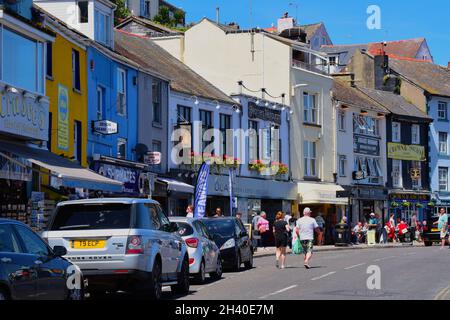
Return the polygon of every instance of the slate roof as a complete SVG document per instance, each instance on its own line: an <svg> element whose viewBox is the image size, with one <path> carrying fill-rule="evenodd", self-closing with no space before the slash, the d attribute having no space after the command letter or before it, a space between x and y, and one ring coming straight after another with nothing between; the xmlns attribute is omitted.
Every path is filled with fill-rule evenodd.
<svg viewBox="0 0 450 320"><path fill-rule="evenodd" d="M416 106L412 104L406 100L401 96L390 92L365 88L358 88L358 90L365 94L370 98L374 100L383 106L392 113L397 115L428 119L431 121L433 119L423 112Z"/></svg>
<svg viewBox="0 0 450 320"><path fill-rule="evenodd" d="M115 27L118 29L122 29L123 27L131 22L136 22L136 23L148 28L164 34L170 35L174 35L183 34L183 32L169 28L160 24L154 22L150 20L143 17L134 16L130 16L125 19L118 25Z"/></svg>
<svg viewBox="0 0 450 320"><path fill-rule="evenodd" d="M301 28L305 31L307 35L307 39L311 39L316 32L323 24L324 23L321 22L317 23L304 25L300 25Z"/></svg>
<svg viewBox="0 0 450 320"><path fill-rule="evenodd" d="M368 52L373 55L377 55L382 54L382 48L388 56L395 57L416 58L419 50L422 45L426 40L423 38L412 39L395 41L388 41L384 47L382 43L370 43L368 46Z"/></svg>
<svg viewBox="0 0 450 320"><path fill-rule="evenodd" d="M351 86L340 79L334 79L333 86L332 90L334 99L339 101L350 106L361 108L377 112L384 113L390 113L390 111L378 103L356 88Z"/></svg>
<svg viewBox="0 0 450 320"><path fill-rule="evenodd" d="M204 98L230 104L238 104L227 95L173 56L156 44L152 42L150 38L127 33L121 30L115 30L115 46L116 50L128 58L136 62L143 67L153 70L171 79L170 85L172 90L191 95L195 95L199 98Z"/></svg>
<svg viewBox="0 0 450 320"><path fill-rule="evenodd" d="M417 60L390 59L389 60L389 66L397 73L403 76L420 87L424 90L433 95L437 95L450 97L450 69L428 62Z"/></svg>

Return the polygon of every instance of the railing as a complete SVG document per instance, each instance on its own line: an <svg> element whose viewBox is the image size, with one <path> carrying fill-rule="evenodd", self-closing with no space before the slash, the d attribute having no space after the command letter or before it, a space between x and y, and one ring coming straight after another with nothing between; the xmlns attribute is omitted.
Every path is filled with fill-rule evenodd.
<svg viewBox="0 0 450 320"><path fill-rule="evenodd" d="M312 72L319 73L325 75L329 75L330 73L329 66L325 65L313 65L308 63L293 59L292 62L292 66L298 68Z"/></svg>

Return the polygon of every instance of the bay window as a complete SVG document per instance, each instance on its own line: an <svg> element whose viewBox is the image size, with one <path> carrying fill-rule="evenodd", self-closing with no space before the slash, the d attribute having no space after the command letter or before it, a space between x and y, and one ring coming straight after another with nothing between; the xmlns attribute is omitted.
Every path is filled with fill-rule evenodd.
<svg viewBox="0 0 450 320"><path fill-rule="evenodd" d="M2 80L8 84L19 87L24 90L44 94L44 44L20 34L6 27L1 26L2 42L2 55L1 68Z"/></svg>

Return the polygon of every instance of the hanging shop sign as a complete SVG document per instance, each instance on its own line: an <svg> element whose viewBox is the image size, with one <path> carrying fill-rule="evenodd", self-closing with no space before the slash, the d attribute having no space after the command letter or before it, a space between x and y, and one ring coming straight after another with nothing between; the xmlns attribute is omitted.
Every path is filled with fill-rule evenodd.
<svg viewBox="0 0 450 320"><path fill-rule="evenodd" d="M49 103L44 99L38 99L28 94L24 94L16 89L12 92L0 93L0 131L22 137L31 138L35 140L48 141L48 133Z"/></svg>
<svg viewBox="0 0 450 320"><path fill-rule="evenodd" d="M161 152L148 152L144 157L144 163L151 165L159 165L161 162L161 156L162 156Z"/></svg>
<svg viewBox="0 0 450 320"><path fill-rule="evenodd" d="M420 180L421 176L421 170L418 168L412 168L410 172L411 179L414 180Z"/></svg>
<svg viewBox="0 0 450 320"><path fill-rule="evenodd" d="M97 121L93 121L92 125L93 127L93 131L97 133L105 135L109 135L118 133L118 123L107 120L99 120Z"/></svg>
<svg viewBox="0 0 450 320"><path fill-rule="evenodd" d="M0 179L16 180L21 181L32 181L32 172L31 168L32 166L30 162L22 158L16 156L10 153L4 152L0 152Z"/></svg>
<svg viewBox="0 0 450 320"><path fill-rule="evenodd" d="M393 143L389 142L387 148L388 146L388 158L400 160L419 161L426 161L425 152L425 147L417 145L406 145L397 143Z"/></svg>
<svg viewBox="0 0 450 320"><path fill-rule="evenodd" d="M358 135L354 135L354 153L369 155L378 156L380 155L380 141L377 139Z"/></svg>
<svg viewBox="0 0 450 320"><path fill-rule="evenodd" d="M249 102L248 105L248 117L254 119L260 119L266 121L268 121L281 125L281 113L279 110L269 109L271 108L261 107L257 106L254 102Z"/></svg>
<svg viewBox="0 0 450 320"><path fill-rule="evenodd" d="M67 87L60 84L58 86L58 119L57 140L58 148L62 150L69 150L69 98L68 91Z"/></svg>

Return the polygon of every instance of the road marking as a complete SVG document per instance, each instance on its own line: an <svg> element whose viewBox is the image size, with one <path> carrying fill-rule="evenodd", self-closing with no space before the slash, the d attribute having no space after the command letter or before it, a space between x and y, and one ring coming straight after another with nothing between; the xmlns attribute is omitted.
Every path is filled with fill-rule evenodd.
<svg viewBox="0 0 450 320"><path fill-rule="evenodd" d="M450 285L449 285L438 293L434 298L434 300L449 300L450 289Z"/></svg>
<svg viewBox="0 0 450 320"><path fill-rule="evenodd" d="M415 252L411 252L409 253L405 253L404 256L414 255L418 253Z"/></svg>
<svg viewBox="0 0 450 320"><path fill-rule="evenodd" d="M336 273L336 271L331 271L333 272L330 272L321 276L316 277L311 279L313 281L321 279L329 276Z"/></svg>
<svg viewBox="0 0 450 320"><path fill-rule="evenodd" d="M362 263L358 264L344 268L345 270L349 270L354 268L367 264L365 263Z"/></svg>
<svg viewBox="0 0 450 320"><path fill-rule="evenodd" d="M264 299L268 297L282 293L297 287L299 285L293 285L291 286L290 286L280 290L274 292L261 297L258 299Z"/></svg>
<svg viewBox="0 0 450 320"><path fill-rule="evenodd" d="M373 260L376 262L385 260L397 257L395 256L387 256L389 257L385 257Z"/></svg>

